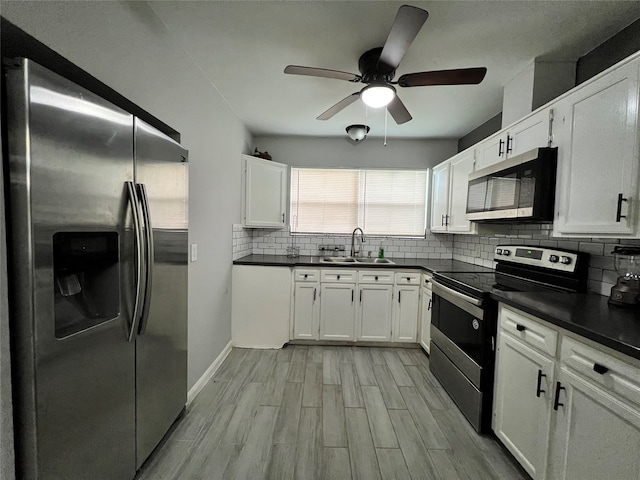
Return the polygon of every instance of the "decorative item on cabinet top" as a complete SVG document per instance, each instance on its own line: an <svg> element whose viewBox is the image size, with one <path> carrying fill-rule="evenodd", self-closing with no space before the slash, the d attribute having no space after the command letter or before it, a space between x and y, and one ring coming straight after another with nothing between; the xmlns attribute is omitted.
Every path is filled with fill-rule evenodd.
<svg viewBox="0 0 640 480"><path fill-rule="evenodd" d="M252 156L268 160L272 160L272 157L267 151L261 152L256 148L255 148L254 152L252 155Z"/></svg>

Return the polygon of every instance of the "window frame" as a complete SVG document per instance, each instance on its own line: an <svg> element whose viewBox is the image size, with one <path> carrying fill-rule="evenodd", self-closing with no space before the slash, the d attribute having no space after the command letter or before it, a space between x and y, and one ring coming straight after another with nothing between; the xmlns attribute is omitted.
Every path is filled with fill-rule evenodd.
<svg viewBox="0 0 640 480"><path fill-rule="evenodd" d="M300 232L292 223L297 222L297 217L294 213L293 205L294 205L293 185L294 170L354 171L359 173L371 171L408 172L423 172L425 176L424 207L423 232L420 234L406 234L392 233L380 234L378 233L366 234L371 237L388 238L423 239L427 237L429 232L429 212L431 173L431 168L369 168L347 167L324 167L302 166L291 166L290 171L290 180L288 206L289 214L289 233L293 236L318 236L347 237L351 236L351 232L309 231ZM354 229L364 224L364 218L366 207L366 203L362 200L365 196L364 189L366 186L365 176L359 177L359 185L357 195L359 199L356 206L358 210L357 215L358 219Z"/></svg>

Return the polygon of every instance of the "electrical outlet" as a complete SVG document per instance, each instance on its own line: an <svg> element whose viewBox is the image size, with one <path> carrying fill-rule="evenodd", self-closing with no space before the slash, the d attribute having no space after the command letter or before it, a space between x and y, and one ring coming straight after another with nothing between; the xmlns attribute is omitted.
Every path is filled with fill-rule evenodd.
<svg viewBox="0 0 640 480"><path fill-rule="evenodd" d="M475 255L476 257L480 257L481 253L481 244L476 244L475 247Z"/></svg>
<svg viewBox="0 0 640 480"><path fill-rule="evenodd" d="M197 244L191 244L190 249L190 258L191 262L196 262L197 260L198 253Z"/></svg>

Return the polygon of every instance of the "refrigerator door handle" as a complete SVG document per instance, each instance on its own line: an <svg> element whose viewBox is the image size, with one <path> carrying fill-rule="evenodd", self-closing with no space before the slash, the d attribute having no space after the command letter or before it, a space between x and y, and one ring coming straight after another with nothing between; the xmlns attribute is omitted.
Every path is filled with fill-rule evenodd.
<svg viewBox="0 0 640 480"><path fill-rule="evenodd" d="M136 258L135 262L136 274L136 283L134 305L130 328L126 338L130 342L133 340L140 315L140 309L141 293L143 269L142 270L143 247L143 241L139 213L138 202L135 187L133 182L126 182L132 213L133 225L135 233L135 238Z"/></svg>
<svg viewBox="0 0 640 480"><path fill-rule="evenodd" d="M151 222L149 202L145 184L137 184L137 188L142 202L143 217L145 226L146 260L146 277L144 298L143 302L141 319L138 334L144 334L145 332L149 315L149 309L151 297L154 261L154 244L153 231Z"/></svg>

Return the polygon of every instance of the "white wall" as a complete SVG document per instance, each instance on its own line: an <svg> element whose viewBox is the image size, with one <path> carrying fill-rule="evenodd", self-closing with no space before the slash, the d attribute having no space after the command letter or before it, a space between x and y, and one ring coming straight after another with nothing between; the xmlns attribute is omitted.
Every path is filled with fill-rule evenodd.
<svg viewBox="0 0 640 480"><path fill-rule="evenodd" d="M193 385L231 339L231 302L232 224L240 222L240 153L249 151L251 140L249 133L214 87L194 64L146 2L46 2L3 2L1 6L4 17L181 133L183 143L190 152L190 243L198 243L198 261L189 267L189 352L188 385Z"/></svg>
<svg viewBox="0 0 640 480"><path fill-rule="evenodd" d="M402 139L388 139L386 148L383 144L383 138L370 137L358 143L351 141L345 133L344 137L328 138L284 136L255 136L254 145L261 151L268 151L275 161L294 166L337 168L341 167L364 168L430 168L447 159L457 153L457 139L446 140Z"/></svg>

